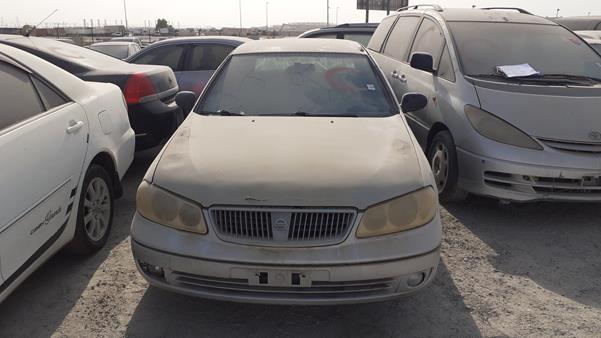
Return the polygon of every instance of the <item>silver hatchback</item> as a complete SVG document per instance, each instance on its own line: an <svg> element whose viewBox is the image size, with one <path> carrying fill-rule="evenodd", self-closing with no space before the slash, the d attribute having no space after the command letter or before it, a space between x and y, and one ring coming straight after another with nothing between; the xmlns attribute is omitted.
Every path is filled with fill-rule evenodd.
<svg viewBox="0 0 601 338"><path fill-rule="evenodd" d="M385 73L397 96L410 92L420 92L430 97L426 110L406 114L410 125L430 161L442 200L458 200L470 193L517 201L556 200L583 201L601 201L601 57L582 39L560 25L522 10L466 9L444 9L438 6L416 6L396 13L383 20L369 44L375 59ZM506 66L517 66L537 72L530 76L502 73Z"/></svg>

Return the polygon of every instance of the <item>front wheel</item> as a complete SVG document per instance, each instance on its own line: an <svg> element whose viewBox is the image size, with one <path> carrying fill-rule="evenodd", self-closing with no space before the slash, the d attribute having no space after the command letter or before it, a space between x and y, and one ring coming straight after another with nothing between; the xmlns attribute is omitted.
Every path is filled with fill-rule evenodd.
<svg viewBox="0 0 601 338"><path fill-rule="evenodd" d="M69 251L81 254L91 254L101 249L106 244L112 226L114 210L114 195L112 181L105 169L98 165L92 164L87 171L84 179L80 196L77 217L77 224L74 238L67 248Z"/></svg>
<svg viewBox="0 0 601 338"><path fill-rule="evenodd" d="M434 177L439 193L440 200L444 202L455 202L463 200L467 197L467 193L458 187L458 165L456 152L454 142L452 136L448 131L444 130L436 134L433 139L428 152L428 157Z"/></svg>

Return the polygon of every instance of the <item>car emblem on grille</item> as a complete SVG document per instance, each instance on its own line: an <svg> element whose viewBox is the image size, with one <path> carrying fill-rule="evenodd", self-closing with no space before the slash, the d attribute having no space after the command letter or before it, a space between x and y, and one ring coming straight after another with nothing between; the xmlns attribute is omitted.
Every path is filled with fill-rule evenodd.
<svg viewBox="0 0 601 338"><path fill-rule="evenodd" d="M601 141L601 132L597 131L593 131L588 134L589 139L593 140L594 141Z"/></svg>
<svg viewBox="0 0 601 338"><path fill-rule="evenodd" d="M288 232L288 226L289 228L288 222L287 220L280 218L278 219L276 219L273 223L273 230L279 232Z"/></svg>

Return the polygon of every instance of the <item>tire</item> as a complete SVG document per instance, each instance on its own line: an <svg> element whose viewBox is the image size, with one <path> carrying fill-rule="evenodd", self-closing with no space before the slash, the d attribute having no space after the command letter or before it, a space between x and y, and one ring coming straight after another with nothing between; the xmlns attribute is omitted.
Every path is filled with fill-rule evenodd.
<svg viewBox="0 0 601 338"><path fill-rule="evenodd" d="M114 213L114 194L112 181L109 175L104 168L98 165L92 164L87 171L83 183L78 206L77 221L75 235L73 239L66 248L69 252L78 254L89 255L103 248L109 237L112 225Z"/></svg>
<svg viewBox="0 0 601 338"><path fill-rule="evenodd" d="M456 150L453 138L449 131L444 130L437 133L432 140L431 144L428 151L428 160L431 166L435 181L439 191L439 199L443 202L458 202L463 200L469 195L465 191L458 187L458 164Z"/></svg>

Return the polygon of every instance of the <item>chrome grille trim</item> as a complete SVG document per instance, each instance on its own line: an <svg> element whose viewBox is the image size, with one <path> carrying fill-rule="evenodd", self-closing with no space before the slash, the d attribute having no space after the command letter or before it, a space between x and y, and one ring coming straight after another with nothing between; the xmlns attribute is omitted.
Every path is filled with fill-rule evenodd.
<svg viewBox="0 0 601 338"><path fill-rule="evenodd" d="M342 242L348 235L357 220L357 212L353 209L331 209L295 208L256 208L234 207L211 207L209 211L209 222L216 232L218 237L226 241L243 244L252 244L270 246L313 246L332 245Z"/></svg>
<svg viewBox="0 0 601 338"><path fill-rule="evenodd" d="M260 296L268 295L272 297L309 297L314 296L319 297L334 298L351 295L390 294L394 293L398 282L396 278L390 278L356 281L313 281L310 287L287 287L265 286L250 285L248 279L210 277L174 271L172 273L173 281L179 286L214 292L222 292Z"/></svg>
<svg viewBox="0 0 601 338"><path fill-rule="evenodd" d="M574 152L587 153L601 153L601 142L583 142L575 141L559 140L543 138L537 138L546 145L552 148L559 150Z"/></svg>
<svg viewBox="0 0 601 338"><path fill-rule="evenodd" d="M484 173L484 182L489 185L499 188L504 189L528 193L535 193L562 196L597 196L601 195L601 176L595 176L575 178L544 177L521 175L506 173L488 171Z"/></svg>

